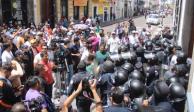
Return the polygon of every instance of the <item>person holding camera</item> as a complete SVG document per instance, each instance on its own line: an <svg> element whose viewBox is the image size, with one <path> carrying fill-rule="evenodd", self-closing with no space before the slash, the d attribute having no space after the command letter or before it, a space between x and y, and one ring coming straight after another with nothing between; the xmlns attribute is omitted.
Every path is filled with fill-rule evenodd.
<svg viewBox="0 0 194 112"><path fill-rule="evenodd" d="M94 80L90 80L89 82L90 90L91 90L94 97L93 103L95 103L95 111L97 112L101 112L103 111L102 107L102 103L100 98L97 93L96 88L96 82L98 81ZM79 96L79 95L83 90L83 81L81 81L78 86L75 92L74 92L66 99L64 103L63 110L62 112L68 112L68 108L74 99L78 96ZM80 112L79 109L78 112Z"/></svg>
<svg viewBox="0 0 194 112"><path fill-rule="evenodd" d="M27 102L29 112L31 110L42 112L47 112L47 104L43 96L40 92L41 86L40 81L38 77L35 76L30 78L29 79L27 82L27 87L28 85L29 89L26 94L25 97L25 99Z"/></svg>
<svg viewBox="0 0 194 112"><path fill-rule="evenodd" d="M67 85L69 85L71 78L73 75L73 63L72 54L72 50L70 48L70 43L71 43L69 39L67 37L64 41L64 49L63 47L64 52L63 50L65 57L64 55L65 59L63 59L67 61L64 63L68 64L66 65L67 69Z"/></svg>
<svg viewBox="0 0 194 112"><path fill-rule="evenodd" d="M76 100L76 104L78 111L79 112L90 112L90 107L92 103L92 101L90 99L92 96L93 98L92 93L88 86L89 86L88 82L90 77L92 76L90 74L86 72L86 63L83 61L81 61L78 65L78 73L75 74L72 78L67 91L67 95L69 96L77 89L79 84L82 79L83 83L83 90L77 95Z"/></svg>
<svg viewBox="0 0 194 112"><path fill-rule="evenodd" d="M21 80L21 78L24 74L23 70L21 66L16 60L12 60L11 62L12 66L13 70L12 68L11 75L10 74L9 79L11 82L13 86L15 94L18 98L20 98L22 94L23 86Z"/></svg>

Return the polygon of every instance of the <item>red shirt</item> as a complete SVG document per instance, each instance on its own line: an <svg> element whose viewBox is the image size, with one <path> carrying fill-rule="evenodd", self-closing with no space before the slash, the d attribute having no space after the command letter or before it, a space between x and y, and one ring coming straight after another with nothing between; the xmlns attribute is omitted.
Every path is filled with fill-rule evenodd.
<svg viewBox="0 0 194 112"><path fill-rule="evenodd" d="M52 73L53 63L48 61L49 62L46 62L42 60L41 60L40 64L44 65L44 71L43 76L44 80L48 83L46 84L52 84L54 81L53 76L52 78Z"/></svg>

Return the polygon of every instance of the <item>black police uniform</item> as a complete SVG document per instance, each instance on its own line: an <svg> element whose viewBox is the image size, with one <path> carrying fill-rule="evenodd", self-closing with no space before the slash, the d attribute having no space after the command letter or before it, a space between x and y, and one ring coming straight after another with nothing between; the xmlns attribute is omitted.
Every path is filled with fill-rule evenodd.
<svg viewBox="0 0 194 112"><path fill-rule="evenodd" d="M93 97L92 94L92 93L89 87L83 90L82 91L76 98L76 104L78 111L79 112L90 112L90 107L92 103L92 101L91 100L87 98L83 95L85 91L87 93L89 97ZM67 91L67 94L70 95L72 94L74 90L76 90L81 80L84 80L84 78L89 77L90 77L92 76L85 71L81 71L83 72L79 72L73 76L69 85L69 87Z"/></svg>
<svg viewBox="0 0 194 112"><path fill-rule="evenodd" d="M126 107L123 107L120 105L115 105L107 107L104 108L104 112L133 112L131 111Z"/></svg>
<svg viewBox="0 0 194 112"><path fill-rule="evenodd" d="M78 56L72 56L73 67L74 73L77 73L78 69L77 71L77 65L78 65L80 61L80 57ZM80 46L76 45L72 45L70 48L73 54L81 53L79 52Z"/></svg>
<svg viewBox="0 0 194 112"><path fill-rule="evenodd" d="M9 80L4 78L0 78L0 101L4 103L4 104L13 105L17 102L17 99L15 95L11 84ZM0 112L8 112L9 110L9 109L5 107L0 104Z"/></svg>
<svg viewBox="0 0 194 112"><path fill-rule="evenodd" d="M110 93L111 89L114 85L114 80L113 82L112 75L114 74L110 73L104 73L106 74L102 74L99 79L97 84L97 88L100 88L101 96L103 104L103 105L107 105L107 101L109 93Z"/></svg>
<svg viewBox="0 0 194 112"><path fill-rule="evenodd" d="M158 102L154 101L156 99L154 99L150 102L153 104L151 104L153 108L154 112L173 112L173 108L171 104L170 104L168 100L162 100Z"/></svg>
<svg viewBox="0 0 194 112"><path fill-rule="evenodd" d="M147 66L147 68L143 69L146 71L144 71L147 77L147 80L146 85L148 85L148 86L155 80L159 78L160 74L160 67L157 65L153 66Z"/></svg>

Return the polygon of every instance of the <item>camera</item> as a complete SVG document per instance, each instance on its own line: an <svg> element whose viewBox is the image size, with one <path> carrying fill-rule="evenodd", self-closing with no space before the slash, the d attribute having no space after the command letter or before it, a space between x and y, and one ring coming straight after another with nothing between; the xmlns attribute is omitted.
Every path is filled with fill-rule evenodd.
<svg viewBox="0 0 194 112"><path fill-rule="evenodd" d="M92 81L94 78L94 76L88 76L90 77L85 77L82 79L82 83L83 89L87 90L87 89L91 88L90 87L89 81Z"/></svg>
<svg viewBox="0 0 194 112"><path fill-rule="evenodd" d="M45 101L41 98L39 97L36 99L29 100L27 101L23 101L25 105L29 110L31 112L40 112L42 109L42 105L44 102Z"/></svg>

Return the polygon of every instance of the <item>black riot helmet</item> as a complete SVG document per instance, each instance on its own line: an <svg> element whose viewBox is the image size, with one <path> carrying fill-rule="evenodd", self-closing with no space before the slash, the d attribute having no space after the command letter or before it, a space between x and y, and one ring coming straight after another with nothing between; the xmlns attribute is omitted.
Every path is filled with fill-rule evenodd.
<svg viewBox="0 0 194 112"><path fill-rule="evenodd" d="M134 70L129 76L130 79L134 79L144 82L145 81L145 77L144 76L140 71L136 70Z"/></svg>
<svg viewBox="0 0 194 112"><path fill-rule="evenodd" d="M170 78L166 80L166 83L169 85L175 83L179 83L180 82L178 77L174 76L172 77L170 77Z"/></svg>
<svg viewBox="0 0 194 112"><path fill-rule="evenodd" d="M135 64L137 61L137 56L135 52L131 52L131 54L130 63Z"/></svg>
<svg viewBox="0 0 194 112"><path fill-rule="evenodd" d="M184 87L179 83L174 83L170 85L170 99L175 102L180 102L184 100L185 100L186 96L186 91Z"/></svg>
<svg viewBox="0 0 194 112"><path fill-rule="evenodd" d="M158 56L154 53L153 52L150 56L150 57L147 58L149 66L150 65L157 65L159 61L158 58Z"/></svg>
<svg viewBox="0 0 194 112"><path fill-rule="evenodd" d="M187 55L183 52L179 52L177 55L177 64L186 64L187 62Z"/></svg>
<svg viewBox="0 0 194 112"><path fill-rule="evenodd" d="M136 53L137 57L143 57L144 55L144 48L143 47L139 47L136 49Z"/></svg>
<svg viewBox="0 0 194 112"><path fill-rule="evenodd" d="M109 60L106 61L102 64L101 69L103 73L113 73L114 71L114 67L115 67L113 62Z"/></svg>
<svg viewBox="0 0 194 112"><path fill-rule="evenodd" d="M168 85L167 86L166 82L159 80L158 79L155 83L154 88L154 96L158 99L166 99L169 94L170 91Z"/></svg>
<svg viewBox="0 0 194 112"><path fill-rule="evenodd" d="M115 86L120 86L124 84L128 81L128 73L126 71L122 70L119 70L115 72L114 76L115 82Z"/></svg>
<svg viewBox="0 0 194 112"><path fill-rule="evenodd" d="M128 71L126 72L131 73L134 69L133 65L130 63L126 63L121 66L122 69Z"/></svg>
<svg viewBox="0 0 194 112"><path fill-rule="evenodd" d="M148 40L147 42L146 40L145 46L146 50L151 51L152 51L153 47L152 41Z"/></svg>
<svg viewBox="0 0 194 112"><path fill-rule="evenodd" d="M188 72L188 70L187 65L183 64L177 64L179 65L175 65L175 74L179 76L185 76Z"/></svg>
<svg viewBox="0 0 194 112"><path fill-rule="evenodd" d="M129 85L128 83L129 88L130 98L137 98L143 95L145 91L145 86L141 81L137 80L133 79L135 80L131 79L133 80L129 81Z"/></svg>

